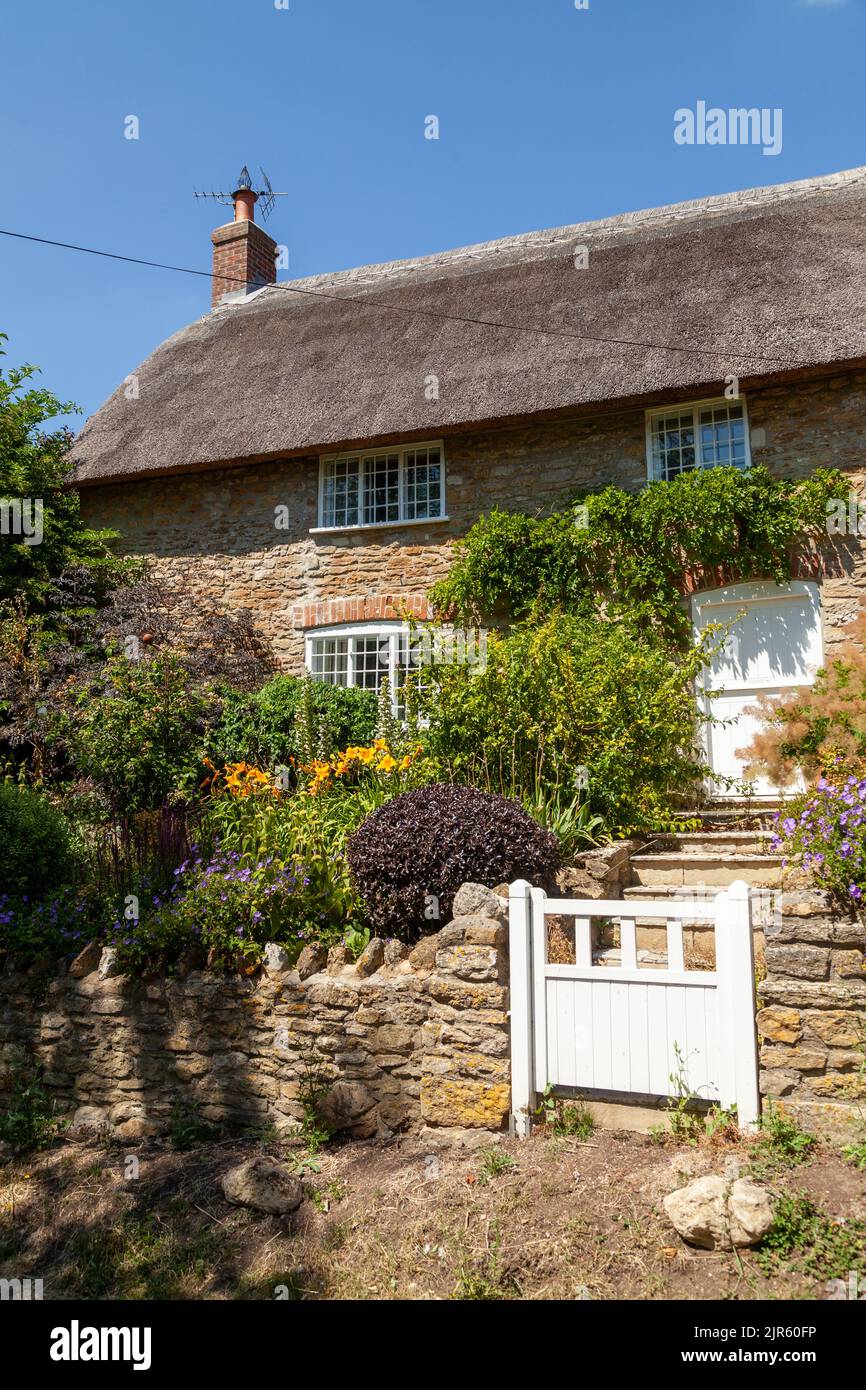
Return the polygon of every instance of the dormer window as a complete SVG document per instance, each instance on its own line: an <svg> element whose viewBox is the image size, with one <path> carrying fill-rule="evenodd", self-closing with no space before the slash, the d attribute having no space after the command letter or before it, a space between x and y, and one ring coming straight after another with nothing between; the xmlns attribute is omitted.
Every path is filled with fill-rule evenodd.
<svg viewBox="0 0 866 1390"><path fill-rule="evenodd" d="M749 467L751 462L745 401L722 398L647 412L647 452L649 477L654 480L670 480L680 474L694 469L721 466Z"/></svg>

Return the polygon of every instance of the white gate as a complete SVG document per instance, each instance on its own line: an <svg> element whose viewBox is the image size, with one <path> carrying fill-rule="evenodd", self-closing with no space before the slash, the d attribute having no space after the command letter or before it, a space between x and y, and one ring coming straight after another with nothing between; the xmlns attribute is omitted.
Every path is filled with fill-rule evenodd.
<svg viewBox="0 0 866 1390"><path fill-rule="evenodd" d="M754 961L749 887L740 881L707 902L675 902L549 899L543 890L518 880L510 889L510 969L512 1126L521 1136L529 1133L530 1115L547 1086L647 1098L672 1096L686 1086L690 1094L726 1107L736 1104L740 1126L754 1125L760 1113L756 1043ZM684 959L683 923L710 923L715 935L715 968L687 969ZM548 960L548 920L552 917L574 918L574 964L555 964ZM666 961L638 959L637 928L642 918L666 923ZM592 918L619 923L620 963L599 963L593 952Z"/></svg>

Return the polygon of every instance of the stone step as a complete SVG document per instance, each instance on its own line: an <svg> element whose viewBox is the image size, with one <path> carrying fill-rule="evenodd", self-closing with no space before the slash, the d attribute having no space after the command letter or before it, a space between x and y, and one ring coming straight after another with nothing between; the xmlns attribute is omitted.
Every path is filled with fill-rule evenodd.
<svg viewBox="0 0 866 1390"><path fill-rule="evenodd" d="M709 830L722 830L734 828L740 828L772 830L778 811L784 809L785 801L775 798L769 798L758 802L746 803L741 801L715 802L683 814L684 820L696 820L703 823Z"/></svg>
<svg viewBox="0 0 866 1390"><path fill-rule="evenodd" d="M687 901L703 902L710 901L719 893L724 891L724 885L709 885L704 889L698 886L681 886L641 884L624 888L623 901L641 901L650 900L683 902ZM779 911L779 889L772 887L758 886L752 888L752 920L755 928L762 929L770 922L775 920ZM656 919L646 918L647 923L653 923Z"/></svg>
<svg viewBox="0 0 866 1390"><path fill-rule="evenodd" d="M782 874L782 859L779 855L729 852L676 851L651 853L646 851L632 857L630 863L637 884L651 886L714 886L725 887L738 880L754 886L780 887Z"/></svg>
<svg viewBox="0 0 866 1390"><path fill-rule="evenodd" d="M641 853L667 853L674 852L692 854L738 853L761 854L768 852L773 836L769 830L736 828L725 830L657 834L643 846Z"/></svg>

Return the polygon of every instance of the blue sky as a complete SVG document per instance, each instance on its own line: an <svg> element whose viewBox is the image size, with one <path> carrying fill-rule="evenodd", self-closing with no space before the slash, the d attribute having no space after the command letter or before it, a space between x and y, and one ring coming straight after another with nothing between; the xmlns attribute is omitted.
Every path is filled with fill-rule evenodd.
<svg viewBox="0 0 866 1390"><path fill-rule="evenodd" d="M709 194L816 175L866 163L866 0L590 0L586 11L565 0L296 0L279 10L273 0L161 0L121 5L115 0L44 0L13 8L6 17L0 71L0 227L205 270L210 266L210 230L231 214L192 197L193 188L230 188L242 163L267 169L275 188L287 190L267 227L288 248L292 276L396 258ZM0 237L0 330L9 333L8 360L39 362L45 383L91 412L164 337L208 310L207 280L125 265ZM782 153L766 157L758 146L680 146L673 140L674 112L703 100L711 106L783 109ZM139 117L140 139L124 139L124 119ZM440 139L423 138L428 115L440 119Z"/></svg>

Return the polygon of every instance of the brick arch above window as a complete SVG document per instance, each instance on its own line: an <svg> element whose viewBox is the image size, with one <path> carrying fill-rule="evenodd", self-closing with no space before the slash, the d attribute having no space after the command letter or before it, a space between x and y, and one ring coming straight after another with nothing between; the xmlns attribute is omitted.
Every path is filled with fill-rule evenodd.
<svg viewBox="0 0 866 1390"><path fill-rule="evenodd" d="M733 561L728 565L693 567L684 573L681 587L684 595L689 597L711 590L743 582L743 577ZM808 549L804 546L791 558L791 578L802 580L823 580L834 573L832 559L817 548ZM748 577L753 580L763 577L755 574Z"/></svg>
<svg viewBox="0 0 866 1390"><path fill-rule="evenodd" d="M340 598L308 602L294 606L292 612L293 627L297 630L311 629L345 623L356 623L382 621L396 621L408 619L425 620L433 616L426 595L387 594Z"/></svg>

